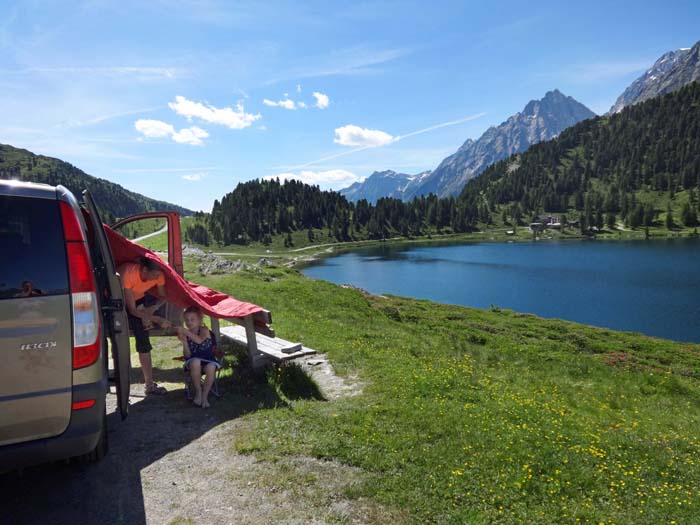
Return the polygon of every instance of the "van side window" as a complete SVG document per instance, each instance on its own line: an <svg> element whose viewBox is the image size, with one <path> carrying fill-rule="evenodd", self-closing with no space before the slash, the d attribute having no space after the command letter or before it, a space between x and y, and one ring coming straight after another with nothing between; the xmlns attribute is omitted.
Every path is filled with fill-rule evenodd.
<svg viewBox="0 0 700 525"><path fill-rule="evenodd" d="M35 297L68 293L69 283L66 262L66 254L59 206L56 200L9 196L0 196L0 300Z"/></svg>

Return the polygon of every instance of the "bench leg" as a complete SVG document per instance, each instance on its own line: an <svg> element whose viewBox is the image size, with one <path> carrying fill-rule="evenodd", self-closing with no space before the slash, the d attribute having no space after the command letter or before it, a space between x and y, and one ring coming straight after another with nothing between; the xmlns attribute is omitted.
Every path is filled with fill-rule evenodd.
<svg viewBox="0 0 700 525"><path fill-rule="evenodd" d="M253 317L251 316L244 317L244 325L246 333L247 346L249 358L252 368L255 370L263 368L268 364L268 360L258 351L257 345L256 334Z"/></svg>
<svg viewBox="0 0 700 525"><path fill-rule="evenodd" d="M220 333L220 325L219 320L218 318L210 317L211 326L211 330L214 334L217 342L221 340Z"/></svg>

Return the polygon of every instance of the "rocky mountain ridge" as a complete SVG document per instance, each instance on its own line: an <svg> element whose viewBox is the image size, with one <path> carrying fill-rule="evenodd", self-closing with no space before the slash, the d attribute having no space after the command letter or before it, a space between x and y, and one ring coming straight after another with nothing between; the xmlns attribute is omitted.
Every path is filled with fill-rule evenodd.
<svg viewBox="0 0 700 525"><path fill-rule="evenodd" d="M364 181L339 191L350 200L366 199L373 202L382 196L399 198L406 201L419 196L433 193L441 197L457 196L468 180L477 175L488 166L513 154L524 151L533 144L555 137L565 129L581 121L596 116L593 112L579 102L556 89L546 93L542 99L530 101L522 110L497 126L492 126L477 140L469 139L452 155L443 160L434 171L412 176L388 170L374 173Z"/></svg>
<svg viewBox="0 0 700 525"><path fill-rule="evenodd" d="M620 112L624 107L644 101L674 91L691 82L700 80L700 41L691 48L683 48L665 53L642 75L633 82L618 98L607 114L614 114Z"/></svg>

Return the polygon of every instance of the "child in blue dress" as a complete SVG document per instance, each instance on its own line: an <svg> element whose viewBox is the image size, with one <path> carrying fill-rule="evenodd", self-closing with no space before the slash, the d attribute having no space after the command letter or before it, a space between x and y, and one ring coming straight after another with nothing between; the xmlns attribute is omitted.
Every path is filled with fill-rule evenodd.
<svg viewBox="0 0 700 525"><path fill-rule="evenodd" d="M214 382L216 370L221 366L214 355L214 340L210 331L202 324L203 316L202 311L195 307L188 307L183 315L186 328L179 327L176 332L183 345L183 351L185 359L185 366L190 372L195 393L193 401L195 405L209 408L208 395ZM201 384L202 373L206 374L203 388Z"/></svg>

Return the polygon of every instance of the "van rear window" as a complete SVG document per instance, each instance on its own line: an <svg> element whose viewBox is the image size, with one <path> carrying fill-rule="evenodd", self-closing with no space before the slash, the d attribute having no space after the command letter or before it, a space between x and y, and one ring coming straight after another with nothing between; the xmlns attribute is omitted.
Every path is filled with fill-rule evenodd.
<svg viewBox="0 0 700 525"><path fill-rule="evenodd" d="M69 285L63 231L58 201L53 200L11 196L0 196L0 300L7 299L33 297L68 293Z"/></svg>

